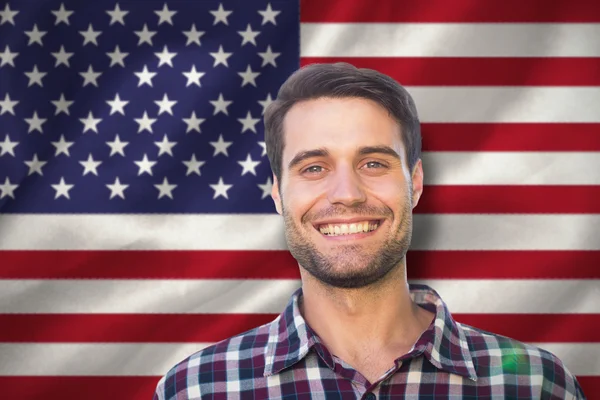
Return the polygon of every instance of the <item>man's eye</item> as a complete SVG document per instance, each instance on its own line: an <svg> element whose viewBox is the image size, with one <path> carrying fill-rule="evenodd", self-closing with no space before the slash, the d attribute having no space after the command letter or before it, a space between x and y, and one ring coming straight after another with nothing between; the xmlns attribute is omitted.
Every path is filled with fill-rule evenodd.
<svg viewBox="0 0 600 400"><path fill-rule="evenodd" d="M364 164L370 168L377 168L386 167L383 164L375 161L371 161Z"/></svg>
<svg viewBox="0 0 600 400"><path fill-rule="evenodd" d="M318 173L322 171L322 167L317 165L313 165L315 166L311 166L305 169L304 172L313 173Z"/></svg>

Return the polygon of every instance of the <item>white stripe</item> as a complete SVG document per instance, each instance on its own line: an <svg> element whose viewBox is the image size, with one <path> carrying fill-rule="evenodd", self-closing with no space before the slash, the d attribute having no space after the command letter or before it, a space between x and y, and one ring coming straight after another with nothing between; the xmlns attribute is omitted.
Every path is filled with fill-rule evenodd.
<svg viewBox="0 0 600 400"><path fill-rule="evenodd" d="M292 292L300 286L300 280L266 280L0 280L0 313L170 313L190 314L195 313L258 313L279 314L287 303ZM451 313L567 313L600 313L600 280L451 280L416 280L410 283L424 283L437 291L448 306Z"/></svg>
<svg viewBox="0 0 600 400"><path fill-rule="evenodd" d="M568 23L504 23L500 24L492 23L302 23L300 29L301 57L596 57L600 56L600 24Z"/></svg>
<svg viewBox="0 0 600 400"><path fill-rule="evenodd" d="M184 344L180 343L168 344L143 343L145 344L49 344L0 344L0 353L6 362L0 363L0 376L161 376L177 363L193 353L211 345L210 343ZM600 375L600 346L594 343L542 343L541 347L551 352L564 362L568 369L575 375Z"/></svg>

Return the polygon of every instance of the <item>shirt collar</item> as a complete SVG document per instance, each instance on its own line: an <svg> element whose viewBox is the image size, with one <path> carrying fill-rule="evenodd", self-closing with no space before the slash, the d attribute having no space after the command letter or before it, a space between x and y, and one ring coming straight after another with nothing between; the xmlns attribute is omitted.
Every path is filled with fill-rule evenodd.
<svg viewBox="0 0 600 400"><path fill-rule="evenodd" d="M403 359L413 358L422 354L437 368L451 373L460 375L475 381L477 377L472 358L464 330L453 319L446 305L436 291L427 285L419 284L408 284L411 297L416 304L421 305L435 313L435 317L428 329L419 337L412 349ZM285 309L270 325L268 341L265 356L265 363L264 376L274 375L296 363L307 355L310 350L314 348L317 353L330 368L334 371L334 362L332 356L321 341L317 334L307 324L300 312L298 303L302 293L302 288L298 288L292 295Z"/></svg>

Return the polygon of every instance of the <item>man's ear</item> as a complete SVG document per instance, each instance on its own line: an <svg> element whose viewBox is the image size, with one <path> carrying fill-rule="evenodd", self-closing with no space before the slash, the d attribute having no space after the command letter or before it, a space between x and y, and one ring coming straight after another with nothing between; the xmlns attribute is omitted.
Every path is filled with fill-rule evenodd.
<svg viewBox="0 0 600 400"><path fill-rule="evenodd" d="M272 197L278 214L282 215L282 210L281 197L279 187L279 183L275 175L273 173L273 184L271 194Z"/></svg>
<svg viewBox="0 0 600 400"><path fill-rule="evenodd" d="M423 178L422 160L418 159L413 169L412 176L412 208L414 209L417 205L422 194L423 190L423 184L424 176Z"/></svg>

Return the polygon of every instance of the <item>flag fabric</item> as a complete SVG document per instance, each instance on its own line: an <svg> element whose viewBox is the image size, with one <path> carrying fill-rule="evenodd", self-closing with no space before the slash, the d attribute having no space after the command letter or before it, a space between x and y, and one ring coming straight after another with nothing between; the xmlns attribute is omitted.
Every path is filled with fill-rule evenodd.
<svg viewBox="0 0 600 400"><path fill-rule="evenodd" d="M262 114L285 79L302 64L343 61L378 70L398 80L414 96L422 123L425 190L416 210L412 245L407 257L408 281L427 284L440 293L457 321L545 348L557 355L578 378L589 399L600 398L600 5L593 1L529 1L479 2L472 0L414 2L389 0L225 1L58 1L20 2L0 1L0 378L2 397L25 399L150 399L160 376L176 363L201 348L274 319L300 284L298 266L286 250L282 221L269 197L272 182L265 150Z"/></svg>

